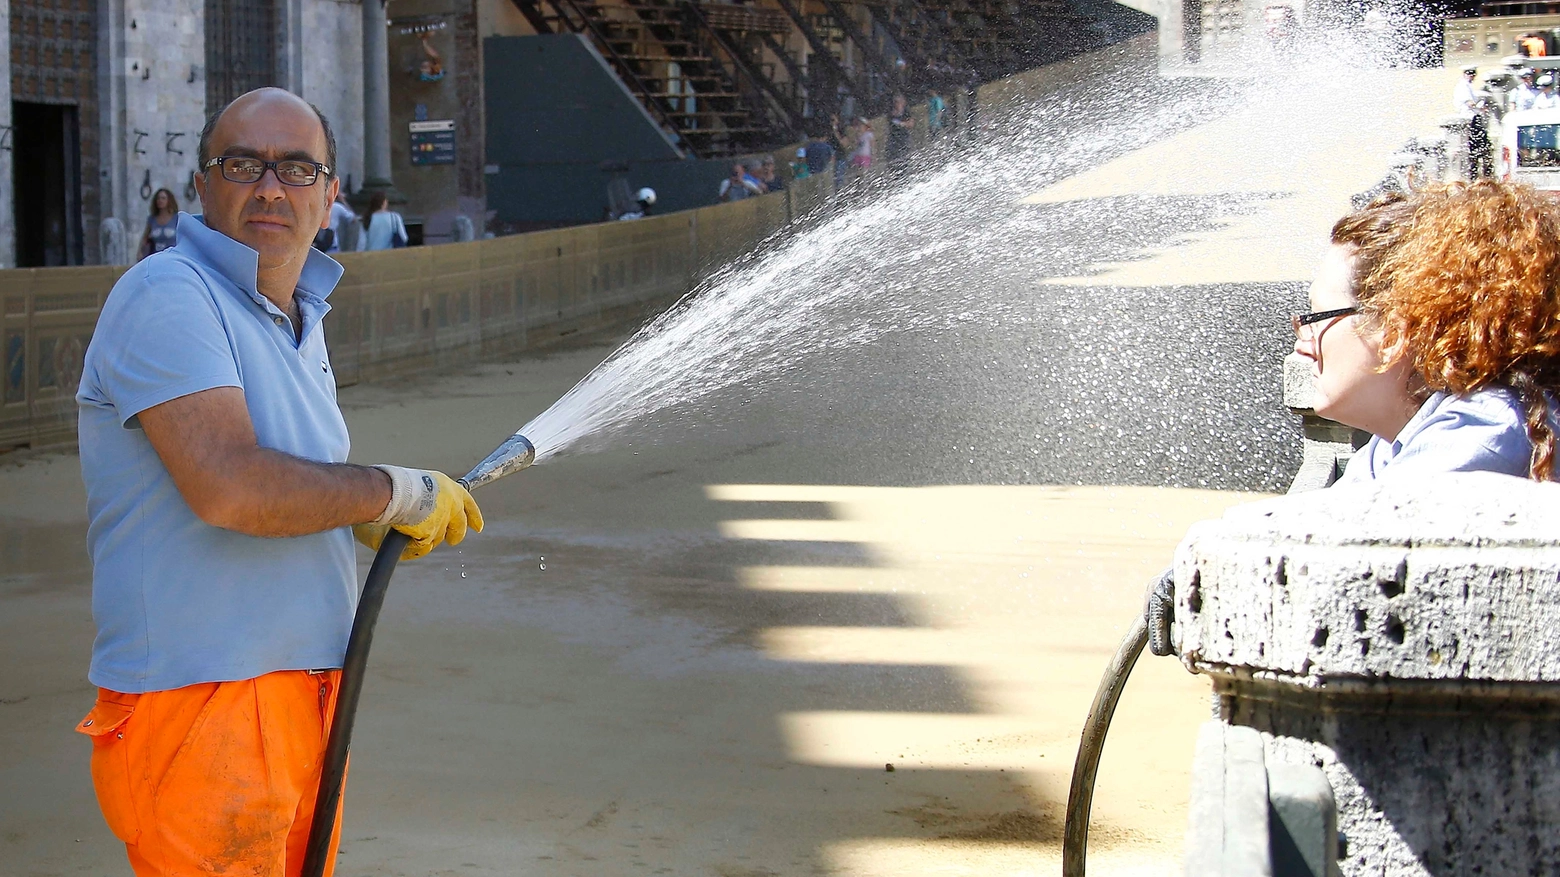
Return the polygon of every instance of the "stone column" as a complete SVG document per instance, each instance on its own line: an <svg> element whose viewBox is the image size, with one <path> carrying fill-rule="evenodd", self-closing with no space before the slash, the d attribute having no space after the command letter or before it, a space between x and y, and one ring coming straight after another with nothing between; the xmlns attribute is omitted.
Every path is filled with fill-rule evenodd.
<svg viewBox="0 0 1560 877"><path fill-rule="evenodd" d="M123 228L123 218L132 216L129 193L127 99L129 64L127 57L127 24L123 0L100 0L98 5L97 80L99 120L100 212L102 216L119 218ZM4 105L9 112L10 101L7 95ZM200 209L197 204L192 206L196 212Z"/></svg>
<svg viewBox="0 0 1560 877"><path fill-rule="evenodd" d="M1195 525L1176 553L1176 646L1187 667L1213 677L1221 721L1262 731L1267 763L1320 767L1331 785L1345 842L1340 863L1343 875L1483 875L1491 877L1560 873L1560 582L1556 521L1560 519L1560 486L1487 473L1462 473L1379 484L1339 487L1238 507L1221 519Z"/></svg>
<svg viewBox="0 0 1560 877"><path fill-rule="evenodd" d="M394 191L391 172L387 14L385 0L362 0L362 35L364 78L363 82L364 100L364 191L383 190Z"/></svg>

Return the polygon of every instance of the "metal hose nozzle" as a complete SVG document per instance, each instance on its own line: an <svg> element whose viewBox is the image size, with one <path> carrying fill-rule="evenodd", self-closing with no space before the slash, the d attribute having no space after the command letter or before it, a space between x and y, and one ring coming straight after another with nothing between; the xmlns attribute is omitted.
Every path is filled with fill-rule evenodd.
<svg viewBox="0 0 1560 877"><path fill-rule="evenodd" d="M536 454L534 445L523 435L516 433L504 442L458 481L469 490L474 490L479 487L497 479L529 467L535 462Z"/></svg>

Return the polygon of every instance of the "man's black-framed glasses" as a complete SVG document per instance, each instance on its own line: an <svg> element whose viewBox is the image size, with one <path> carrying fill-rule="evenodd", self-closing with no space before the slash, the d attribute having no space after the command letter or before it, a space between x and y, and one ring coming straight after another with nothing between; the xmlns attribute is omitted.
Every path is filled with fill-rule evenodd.
<svg viewBox="0 0 1560 877"><path fill-rule="evenodd" d="M1313 324L1332 319L1361 313L1361 306L1351 306L1342 308L1291 315L1291 324L1296 334L1300 334L1302 328Z"/></svg>
<svg viewBox="0 0 1560 877"><path fill-rule="evenodd" d="M203 170L208 170L215 166L220 168L223 178L230 182L241 184L252 184L258 182L267 170L272 170L281 184L297 187L310 187L323 175L328 177L332 171L328 166L307 160L291 159L276 161L266 161L258 158L243 156L218 156L204 163Z"/></svg>

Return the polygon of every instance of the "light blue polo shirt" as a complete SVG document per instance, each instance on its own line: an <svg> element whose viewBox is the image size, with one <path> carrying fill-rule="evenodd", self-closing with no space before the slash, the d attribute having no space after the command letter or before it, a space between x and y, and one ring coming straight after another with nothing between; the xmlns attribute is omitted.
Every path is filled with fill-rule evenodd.
<svg viewBox="0 0 1560 877"><path fill-rule="evenodd" d="M277 670L340 667L356 602L355 561L350 527L294 538L257 538L211 526L196 518L138 425L137 414L169 400L217 387L241 387L260 445L317 462L343 462L348 456L349 436L339 409L321 321L343 269L335 261L311 248L295 293L304 323L301 343L284 314L255 290L258 253L181 212L175 247L139 262L116 283L104 306L86 354L78 398L80 453L90 521L88 539L93 562L93 611L97 631L89 677L96 686L127 693L166 690L202 682L249 679Z"/></svg>

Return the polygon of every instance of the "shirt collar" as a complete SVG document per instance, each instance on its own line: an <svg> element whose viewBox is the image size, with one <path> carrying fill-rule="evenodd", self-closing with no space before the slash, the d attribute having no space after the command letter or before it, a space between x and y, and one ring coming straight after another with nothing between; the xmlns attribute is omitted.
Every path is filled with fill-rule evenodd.
<svg viewBox="0 0 1560 877"><path fill-rule="evenodd" d="M1391 451L1394 456L1419 433L1449 398L1449 394L1444 391L1436 391L1424 401L1416 412L1399 432L1390 446Z"/></svg>
<svg viewBox="0 0 1560 877"><path fill-rule="evenodd" d="M263 305L269 302L257 290L258 254L255 250L206 225L202 217L180 212L178 217L176 249L184 252L193 259L218 273ZM332 293L345 269L337 262L311 246L295 290L322 301Z"/></svg>

